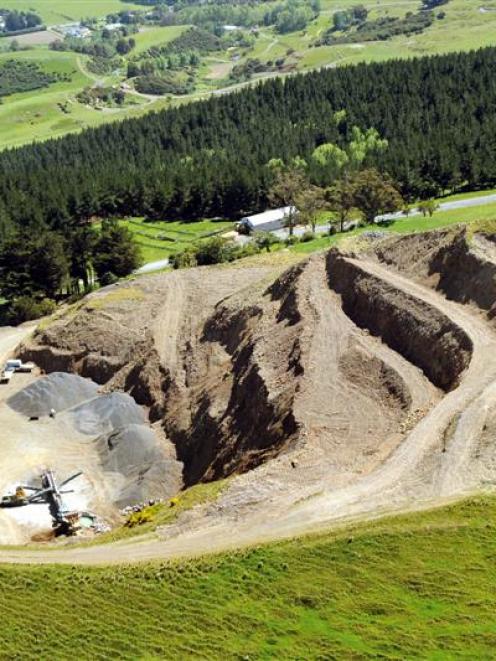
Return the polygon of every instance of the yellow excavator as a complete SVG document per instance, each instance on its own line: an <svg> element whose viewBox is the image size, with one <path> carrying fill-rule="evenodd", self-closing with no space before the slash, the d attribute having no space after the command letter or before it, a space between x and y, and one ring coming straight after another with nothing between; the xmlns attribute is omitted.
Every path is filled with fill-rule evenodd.
<svg viewBox="0 0 496 661"><path fill-rule="evenodd" d="M15 493L3 496L0 503L0 507L14 507L26 505L29 503L28 497L26 492L22 486L18 486L15 491Z"/></svg>

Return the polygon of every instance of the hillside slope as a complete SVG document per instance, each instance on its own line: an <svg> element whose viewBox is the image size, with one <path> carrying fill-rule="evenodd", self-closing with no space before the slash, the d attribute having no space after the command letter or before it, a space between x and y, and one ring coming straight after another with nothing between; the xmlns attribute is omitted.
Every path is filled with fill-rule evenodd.
<svg viewBox="0 0 496 661"><path fill-rule="evenodd" d="M442 509L363 524L314 538L305 538L243 552L178 563L165 563L126 568L0 567L2 590L0 594L2 655L9 658L66 660L76 652L79 659L109 658L216 659L418 658L493 658L496 643L495 556L496 503L493 497L468 501Z"/></svg>

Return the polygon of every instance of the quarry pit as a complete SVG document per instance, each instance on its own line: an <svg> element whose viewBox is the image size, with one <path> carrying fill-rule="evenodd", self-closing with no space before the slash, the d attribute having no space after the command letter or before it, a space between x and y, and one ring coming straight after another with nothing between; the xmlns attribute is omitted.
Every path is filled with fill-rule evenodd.
<svg viewBox="0 0 496 661"><path fill-rule="evenodd" d="M496 303L494 235L477 234L468 238L463 227L403 237L387 235L342 243L342 247L298 261L268 260L227 267L206 267L141 278L97 292L28 336L16 350L17 357L35 362L49 377L10 385L0 392L0 428L14 430L8 436L2 431L2 488L31 477L47 460L62 478L73 469L84 470L80 501L106 519L114 522L123 504L149 497L168 497L194 484L230 477L229 485L215 503L196 508L140 547L143 559L221 549L315 530L334 521L423 506L496 485L496 334L493 321ZM57 416L29 420L30 411L20 394L51 380L58 394L84 386L82 396L58 405ZM21 541L23 525L0 514L0 533L4 539ZM65 556L81 562L110 560L103 548ZM124 560L124 545L110 561ZM63 380L77 380L68 389ZM140 425L147 439L136 432Z"/></svg>

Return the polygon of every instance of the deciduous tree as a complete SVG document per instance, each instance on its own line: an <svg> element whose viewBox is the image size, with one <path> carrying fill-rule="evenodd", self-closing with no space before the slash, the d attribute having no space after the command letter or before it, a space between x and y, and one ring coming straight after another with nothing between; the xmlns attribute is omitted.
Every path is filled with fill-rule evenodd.
<svg viewBox="0 0 496 661"><path fill-rule="evenodd" d="M371 169L367 169L356 175L354 182L354 204L361 212L366 223L373 223L376 217L382 214L394 212L404 207L404 202L402 197L390 179L380 174L377 170Z"/></svg>
<svg viewBox="0 0 496 661"><path fill-rule="evenodd" d="M272 187L269 193L269 199L273 204L283 206L289 207L286 223L289 230L289 236L293 235L295 226L297 221L297 211L296 207L298 195L308 186L308 181L300 169L290 168L277 169Z"/></svg>

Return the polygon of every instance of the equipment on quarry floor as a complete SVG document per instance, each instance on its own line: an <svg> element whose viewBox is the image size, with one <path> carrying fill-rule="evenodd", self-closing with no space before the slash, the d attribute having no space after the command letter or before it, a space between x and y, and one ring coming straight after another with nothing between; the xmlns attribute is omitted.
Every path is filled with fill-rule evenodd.
<svg viewBox="0 0 496 661"><path fill-rule="evenodd" d="M14 373L14 369L4 369L1 375L0 376L0 383L7 384L9 383Z"/></svg>
<svg viewBox="0 0 496 661"><path fill-rule="evenodd" d="M26 492L22 486L18 486L16 489L15 494L5 495L0 502L1 507L14 507L18 506L27 505L29 501L28 501Z"/></svg>
<svg viewBox="0 0 496 661"><path fill-rule="evenodd" d="M63 501L62 494L71 493L74 491L61 489L82 474L82 470L62 482L59 486L57 484L52 470L45 470L41 476L41 486L23 485L17 487L14 494L4 496L0 502L0 507L14 507L32 504L48 504L49 510L53 521L52 525L57 535L63 534L68 535L74 534L78 528L79 519L80 513L68 510ZM26 493L30 491L34 492L29 495Z"/></svg>
<svg viewBox="0 0 496 661"><path fill-rule="evenodd" d="M34 363L24 363L18 359L11 359L7 361L0 377L0 382L5 384L9 383L12 377L15 372L22 373L31 373L35 366Z"/></svg>

